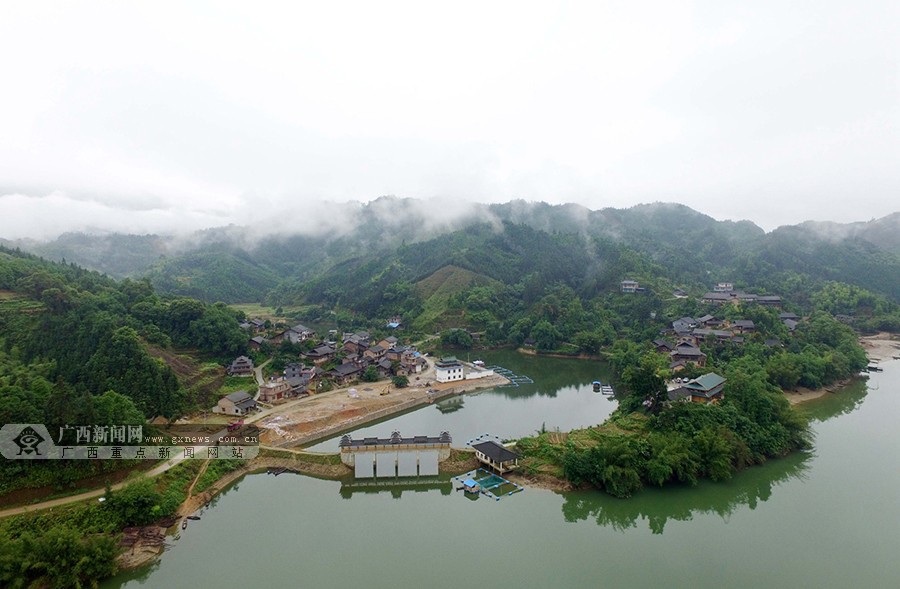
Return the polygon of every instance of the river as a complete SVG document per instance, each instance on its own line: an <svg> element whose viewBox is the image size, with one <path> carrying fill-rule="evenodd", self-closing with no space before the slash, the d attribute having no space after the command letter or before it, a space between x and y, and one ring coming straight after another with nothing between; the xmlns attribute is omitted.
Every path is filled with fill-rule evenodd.
<svg viewBox="0 0 900 589"><path fill-rule="evenodd" d="M296 475L246 477L214 501L154 566L109 580L103 588L238 587L604 587L831 587L880 588L900 585L900 501L896 498L900 482L900 429L895 425L900 411L900 362L887 362L883 372L801 407L811 416L816 437L815 451L800 453L740 472L731 482L645 489L629 500L619 500L594 491L559 493L531 488L500 501L466 499L447 479L423 486L364 488ZM584 374L563 375L553 371L557 389L580 386ZM538 390L550 388L542 371L532 373Z"/></svg>

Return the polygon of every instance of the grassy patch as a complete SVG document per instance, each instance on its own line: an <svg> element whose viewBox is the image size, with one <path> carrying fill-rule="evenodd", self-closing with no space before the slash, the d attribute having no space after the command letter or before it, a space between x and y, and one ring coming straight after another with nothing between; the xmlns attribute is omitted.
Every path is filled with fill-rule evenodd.
<svg viewBox="0 0 900 589"><path fill-rule="evenodd" d="M211 460L207 469L200 477L195 486L193 492L200 493L206 490L225 475L246 465L247 461L238 459L218 459Z"/></svg>
<svg viewBox="0 0 900 589"><path fill-rule="evenodd" d="M260 457L268 457L291 460L304 463L330 465L337 465L341 464L341 459L339 454L327 454L297 453L288 451L260 448Z"/></svg>
<svg viewBox="0 0 900 589"><path fill-rule="evenodd" d="M225 376L221 385L218 390L217 394L221 397L241 390L245 390L252 393L254 391L258 388L255 378L251 376L247 377Z"/></svg>

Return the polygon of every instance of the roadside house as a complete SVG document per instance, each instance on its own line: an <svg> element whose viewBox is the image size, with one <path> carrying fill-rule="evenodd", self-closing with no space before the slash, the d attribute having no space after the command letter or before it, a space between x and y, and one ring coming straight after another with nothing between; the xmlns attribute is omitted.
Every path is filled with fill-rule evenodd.
<svg viewBox="0 0 900 589"><path fill-rule="evenodd" d="M259 396L258 398L260 402L269 403L282 399L291 394L292 388L291 384L286 379L270 380L259 387Z"/></svg>
<svg viewBox="0 0 900 589"><path fill-rule="evenodd" d="M230 394L220 399L215 407L212 408L212 412L220 414L242 416L246 415L257 408L257 403L247 391L242 390Z"/></svg>

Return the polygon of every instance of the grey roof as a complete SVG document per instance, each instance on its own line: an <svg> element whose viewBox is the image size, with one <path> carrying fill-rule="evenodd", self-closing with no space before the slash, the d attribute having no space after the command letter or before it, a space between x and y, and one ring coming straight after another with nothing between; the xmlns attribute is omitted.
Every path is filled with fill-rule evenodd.
<svg viewBox="0 0 900 589"><path fill-rule="evenodd" d="M786 319L796 320L800 318L799 316L794 313L788 312L783 312L779 314L779 318L783 320Z"/></svg>
<svg viewBox="0 0 900 589"><path fill-rule="evenodd" d="M694 346L680 346L671 352L670 351L670 356L674 357L679 356L694 356L698 357L703 356L707 356L701 350L701 349Z"/></svg>
<svg viewBox="0 0 900 589"><path fill-rule="evenodd" d="M674 401L691 396L691 392L683 387L678 387L678 388L667 391L667 396L670 401Z"/></svg>
<svg viewBox="0 0 900 589"><path fill-rule="evenodd" d="M301 324L298 324L290 328L294 331L299 333L306 332L312 332L313 330Z"/></svg>
<svg viewBox="0 0 900 589"><path fill-rule="evenodd" d="M332 371L340 376L348 376L360 371L361 369L353 363L345 363L338 366Z"/></svg>
<svg viewBox="0 0 900 589"><path fill-rule="evenodd" d="M406 444L434 445L442 444L450 444L453 440L448 432L441 432L441 436L423 436L403 437L396 431L388 438L384 438L368 437L360 439L354 439L348 434L342 436L339 444L341 448L348 447L357 447Z"/></svg>
<svg viewBox="0 0 900 589"><path fill-rule="evenodd" d="M256 400L251 397L236 403L235 402L235 406L243 410L253 408L257 406Z"/></svg>
<svg viewBox="0 0 900 589"><path fill-rule="evenodd" d="M707 314L697 319L698 322L703 323L704 323L716 318L712 314Z"/></svg>
<svg viewBox="0 0 900 589"><path fill-rule="evenodd" d="M237 404L247 399L251 399L252 401L252 396L245 390L240 390L225 396L225 398Z"/></svg>
<svg viewBox="0 0 900 589"><path fill-rule="evenodd" d="M755 328L755 324L752 320L742 319L741 320L737 320L732 324L736 327L739 327L745 329Z"/></svg>
<svg viewBox="0 0 900 589"><path fill-rule="evenodd" d="M495 462L501 463L511 461L520 458L518 454L508 449L494 441L487 441L476 444L472 444L472 448L482 453Z"/></svg>

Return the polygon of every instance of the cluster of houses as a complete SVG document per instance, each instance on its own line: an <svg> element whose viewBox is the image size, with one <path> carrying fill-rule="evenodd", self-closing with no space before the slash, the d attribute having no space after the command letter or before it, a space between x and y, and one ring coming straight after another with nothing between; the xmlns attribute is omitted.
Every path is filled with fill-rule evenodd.
<svg viewBox="0 0 900 589"><path fill-rule="evenodd" d="M757 295L734 289L734 284L730 282L718 282L711 291L704 294L701 298L701 302L712 304L739 304L754 303L767 306L781 307L782 303L781 297L777 295ZM636 280L623 280L620 284L621 293L632 294L646 292L646 288L641 286ZM683 289L677 289L672 293L675 298L687 298L688 294Z"/></svg>
<svg viewBox="0 0 900 589"><path fill-rule="evenodd" d="M301 324L298 324L292 327L278 331L275 334L268 338L263 335L258 335L265 330L265 323L259 319L251 319L239 325L243 328L252 331L258 334L249 339L249 346L253 349L258 349L266 344L270 344L277 345L285 341L295 344L306 341L315 337L316 335L315 331Z"/></svg>
<svg viewBox="0 0 900 589"><path fill-rule="evenodd" d="M337 385L343 385L358 379L368 367L375 366L381 379L391 376L410 376L423 372L427 365L425 358L414 346L400 344L396 337L389 336L380 340L374 340L368 332L344 333L340 347L336 342L323 342L318 346L302 355L304 359L318 367L330 364L336 365L324 373L325 378L331 378Z"/></svg>
<svg viewBox="0 0 900 589"><path fill-rule="evenodd" d="M683 317L672 322L671 332L675 337L675 341L660 338L652 341L658 352L670 354L670 369L675 372L681 370L690 363L701 368L706 365L706 354L700 350L701 343L722 343L743 344L746 336L756 331L756 326L752 320L744 319L729 321L718 319L712 315L708 314L699 318ZM801 318L795 314L786 312L779 315L782 322L791 333L796 329ZM776 339L767 339L764 343L768 346L780 346L781 342Z"/></svg>

